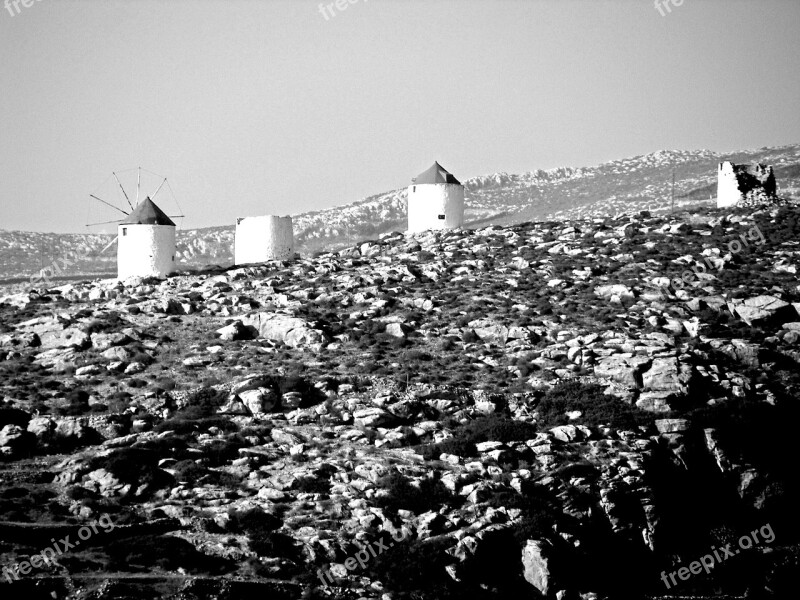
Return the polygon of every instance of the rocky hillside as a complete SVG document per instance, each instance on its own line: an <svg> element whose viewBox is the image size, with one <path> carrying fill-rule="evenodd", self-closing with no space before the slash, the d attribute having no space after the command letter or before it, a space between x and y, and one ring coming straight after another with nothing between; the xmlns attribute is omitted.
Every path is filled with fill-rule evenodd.
<svg viewBox="0 0 800 600"><path fill-rule="evenodd" d="M0 565L23 565L7 575L17 596L69 598L538 598L793 597L800 560L796 508L800 495L796 474L800 373L799 207L787 206L749 212L705 209L677 214L549 221L408 236L397 234L293 263L234 269L212 268L159 281L75 283L0 297L0 532ZM69 533L81 542L52 564L19 564ZM721 557L707 568L686 569L715 552Z"/></svg>
<svg viewBox="0 0 800 600"><path fill-rule="evenodd" d="M594 167L539 170L519 175L500 173L465 180L468 226L473 228L494 224L512 224L538 220L609 216L646 209L657 213L668 211L671 204L673 169L675 173L677 207L707 205L716 192L716 167L721 160L740 162L762 161L774 166L780 194L785 197L800 198L800 144L727 154L704 151L665 151L611 162ZM0 231L0 280L23 279L47 267L58 277L60 270L68 276L89 275L107 276L115 274L115 245L101 252L113 240L113 236L95 235L63 235ZM293 216L298 251L307 257L318 251L334 250L390 232L406 230L406 190L402 189L372 196L351 204ZM210 265L231 265L233 260L233 225L178 232L178 259L188 268Z"/></svg>

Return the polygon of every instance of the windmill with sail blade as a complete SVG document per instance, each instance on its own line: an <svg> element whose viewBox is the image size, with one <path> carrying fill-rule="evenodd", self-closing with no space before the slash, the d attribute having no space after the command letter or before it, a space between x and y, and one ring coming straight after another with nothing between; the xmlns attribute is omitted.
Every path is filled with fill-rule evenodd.
<svg viewBox="0 0 800 600"><path fill-rule="evenodd" d="M100 252L103 253L117 242L117 255L118 279L122 280L131 277L149 277L164 278L174 272L176 267L176 223L171 219L184 217L167 178L140 167L135 169L115 172L89 196L93 200L94 212L90 204L90 212L105 214L96 222L87 222L87 227L117 226L117 236ZM179 214L168 216L154 201L160 194L177 207ZM136 178L135 196L128 194L122 181L133 178L133 172ZM155 190L150 194L142 195L143 184L142 179L143 172L145 176L144 188ZM124 200L120 199L120 191Z"/></svg>

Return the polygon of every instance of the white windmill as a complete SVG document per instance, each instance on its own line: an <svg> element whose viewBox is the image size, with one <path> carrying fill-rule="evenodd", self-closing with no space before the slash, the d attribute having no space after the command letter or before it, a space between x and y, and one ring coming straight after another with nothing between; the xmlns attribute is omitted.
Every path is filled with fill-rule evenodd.
<svg viewBox="0 0 800 600"><path fill-rule="evenodd" d="M102 250L106 251L114 242L118 243L117 253L118 279L122 280L131 277L151 277L164 278L176 270L176 226L172 218L184 217L182 214L169 216L156 205L155 199L166 185L175 205L180 207L166 178L140 168L111 173L122 193L130 211L100 197L95 193L89 194L91 198L121 214L121 218L86 225L91 226L105 225L113 223L117 223L117 237ZM121 181L119 175L136 171L136 190L135 203L132 202ZM143 170L147 176L155 176L160 182L153 193L146 195L140 202Z"/></svg>

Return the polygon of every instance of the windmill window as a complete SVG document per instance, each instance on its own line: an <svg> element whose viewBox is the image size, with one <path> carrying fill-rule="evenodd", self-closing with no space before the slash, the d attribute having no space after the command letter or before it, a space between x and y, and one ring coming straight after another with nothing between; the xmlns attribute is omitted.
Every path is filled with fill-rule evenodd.
<svg viewBox="0 0 800 600"><path fill-rule="evenodd" d="M438 217L439 220L445 220L446 218L447 217L443 214L439 214Z"/></svg>
<svg viewBox="0 0 800 600"><path fill-rule="evenodd" d="M416 186L412 186L412 192L415 192L416 190Z"/></svg>
<svg viewBox="0 0 800 600"><path fill-rule="evenodd" d="M123 228L122 230L122 234L123 236L127 236L127 228Z"/></svg>

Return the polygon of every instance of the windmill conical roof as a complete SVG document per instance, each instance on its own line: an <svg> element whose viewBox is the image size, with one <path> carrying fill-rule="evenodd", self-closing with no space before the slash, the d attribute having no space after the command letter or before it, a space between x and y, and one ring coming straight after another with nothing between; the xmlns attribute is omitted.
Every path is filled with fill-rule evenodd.
<svg viewBox="0 0 800 600"><path fill-rule="evenodd" d="M435 162L430 168L423 172L414 179L414 184L433 184L440 183L461 184L454 176L441 166L438 162Z"/></svg>
<svg viewBox="0 0 800 600"><path fill-rule="evenodd" d="M136 207L133 212L128 215L120 224L138 224L161 225L168 225L175 226L175 224L148 196L144 201L140 202Z"/></svg>

